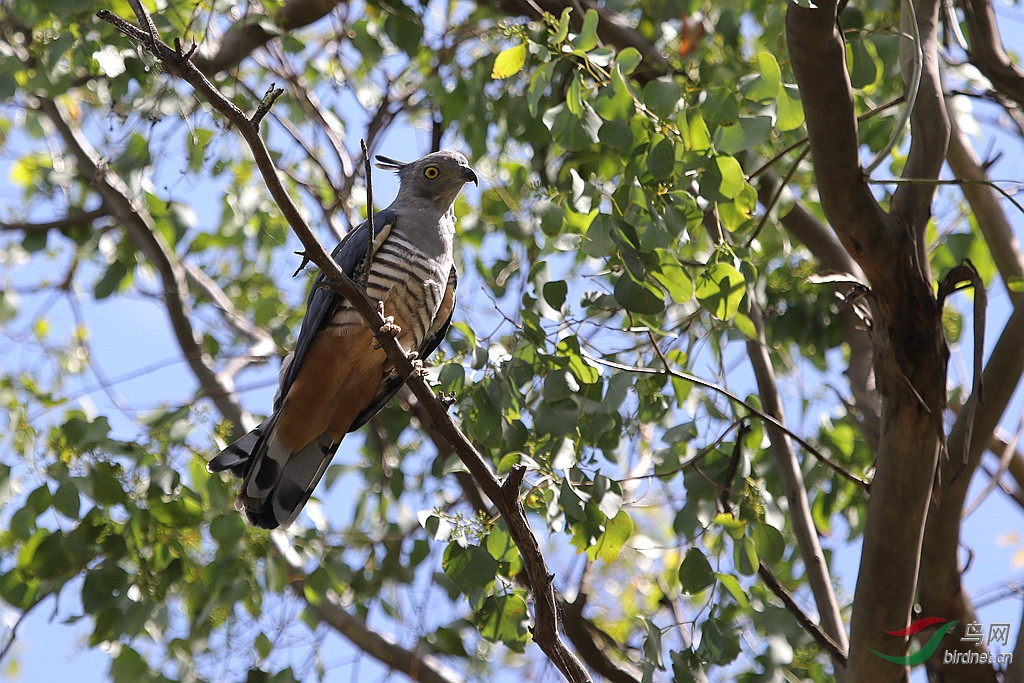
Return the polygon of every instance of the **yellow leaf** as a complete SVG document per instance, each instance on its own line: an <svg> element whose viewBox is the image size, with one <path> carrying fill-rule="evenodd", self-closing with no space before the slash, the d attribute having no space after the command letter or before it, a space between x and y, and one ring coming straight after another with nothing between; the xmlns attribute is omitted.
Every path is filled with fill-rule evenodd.
<svg viewBox="0 0 1024 683"><path fill-rule="evenodd" d="M519 72L522 68L525 62L526 54L526 48L525 44L521 44L501 51L496 58L492 70L491 77L495 79L501 79L509 77Z"/></svg>

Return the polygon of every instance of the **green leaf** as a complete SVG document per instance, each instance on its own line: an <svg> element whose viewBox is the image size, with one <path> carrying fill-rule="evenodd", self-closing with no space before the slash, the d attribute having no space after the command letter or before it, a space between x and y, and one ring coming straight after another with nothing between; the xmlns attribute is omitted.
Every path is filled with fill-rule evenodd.
<svg viewBox="0 0 1024 683"><path fill-rule="evenodd" d="M720 130L716 140L716 150L728 154L735 154L756 148L770 139L774 124L772 117L765 115L741 116L737 125L733 125Z"/></svg>
<svg viewBox="0 0 1024 683"><path fill-rule="evenodd" d="M113 683L138 683L139 681L151 679L149 668L142 656L129 646L122 644L117 656L111 661L110 674Z"/></svg>
<svg viewBox="0 0 1024 683"><path fill-rule="evenodd" d="M604 532L599 536L595 545L590 546L587 550L588 557L592 560L599 559L610 564L617 560L622 549L631 536L634 526L631 518L624 510L620 510L617 514L606 522Z"/></svg>
<svg viewBox="0 0 1024 683"><path fill-rule="evenodd" d="M658 258L658 265L651 270L651 277L661 285L666 290L673 301L680 304L688 302L692 299L694 292L693 284L683 266L674 256L664 249L656 249L655 252Z"/></svg>
<svg viewBox="0 0 1024 683"><path fill-rule="evenodd" d="M720 573L716 572L715 575L719 582L740 606L745 609L749 608L749 601L737 578L730 574Z"/></svg>
<svg viewBox="0 0 1024 683"><path fill-rule="evenodd" d="M646 636L643 644L644 660L651 666L659 670L663 670L662 643L662 629L655 624L652 619L645 617L641 617L642 622L646 628ZM647 679L645 675L645 683Z"/></svg>
<svg viewBox="0 0 1024 683"><path fill-rule="evenodd" d="M642 56L638 49L630 46L620 51L616 58L616 63L622 74L627 75L631 74L642 61Z"/></svg>
<svg viewBox="0 0 1024 683"><path fill-rule="evenodd" d="M528 639L528 612L526 602L518 592L507 595L488 596L474 615L474 622L483 638L492 642L501 642L515 652L523 652Z"/></svg>
<svg viewBox="0 0 1024 683"><path fill-rule="evenodd" d="M526 53L526 48L525 44L521 43L517 45L501 51L495 59L491 74L492 79L502 79L507 78L519 72L523 67L525 63Z"/></svg>
<svg viewBox="0 0 1024 683"><path fill-rule="evenodd" d="M595 9L590 8L586 10L584 18L583 25L580 32L571 42L574 48L581 53L585 53L595 48L598 43L597 29L599 17Z"/></svg>
<svg viewBox="0 0 1024 683"><path fill-rule="evenodd" d="M783 86L776 101L776 128L781 131L790 131L798 128L804 124L804 115L801 98L797 86L788 84Z"/></svg>
<svg viewBox="0 0 1024 683"><path fill-rule="evenodd" d="M519 552L511 537L503 525L496 525L491 529L486 538L486 548L488 553L498 562L510 562L519 557Z"/></svg>
<svg viewBox="0 0 1024 683"><path fill-rule="evenodd" d="M112 294L122 289L129 277L129 271L125 264L119 260L115 260L107 268L103 276L94 286L94 297L99 300L109 297Z"/></svg>
<svg viewBox="0 0 1024 683"><path fill-rule="evenodd" d="M569 370L573 377L582 384L589 385L594 384L600 377L600 371L583 357L578 340L575 335L564 337L559 341L556 348L559 355L569 360Z"/></svg>
<svg viewBox="0 0 1024 683"><path fill-rule="evenodd" d="M701 177L700 182L700 192L701 196L717 201L726 201L737 197L747 185L742 168L739 163L734 157L726 155L718 155L713 157Z"/></svg>
<svg viewBox="0 0 1024 683"><path fill-rule="evenodd" d="M745 98L754 102L762 103L773 100L777 97L781 86L781 71L775 56L768 52L761 52L756 57L756 65L758 73L756 77L745 82L741 88L741 92Z"/></svg>
<svg viewBox="0 0 1024 683"><path fill-rule="evenodd" d="M633 130L628 121L606 121L601 127L599 131L599 138L600 142L615 150L622 152L628 152L632 150L634 142L634 135Z"/></svg>
<svg viewBox="0 0 1024 683"><path fill-rule="evenodd" d="M194 173L199 173L205 160L205 152L213 136L213 131L206 129L195 129L188 131L186 141L186 151L189 161L189 169Z"/></svg>
<svg viewBox="0 0 1024 683"><path fill-rule="evenodd" d="M709 618L701 625L701 641L696 652L708 662L719 665L725 665L736 659L740 652L739 629L734 623L715 618Z"/></svg>
<svg viewBox="0 0 1024 683"><path fill-rule="evenodd" d="M210 532L213 537L218 543L221 551L231 551L238 543L245 534L245 524L239 514L233 512L229 512L217 516L210 522Z"/></svg>
<svg viewBox="0 0 1024 683"><path fill-rule="evenodd" d="M739 120L739 107L735 91L723 86L713 86L705 92L705 101L700 109L705 120L710 123L720 126L732 126Z"/></svg>
<svg viewBox="0 0 1024 683"><path fill-rule="evenodd" d="M715 573L703 552L697 548L689 548L686 553L678 571L679 580L683 591L689 595L695 595L705 590L715 582Z"/></svg>
<svg viewBox="0 0 1024 683"><path fill-rule="evenodd" d="M748 536L742 536L733 543L733 558L735 567L740 574L747 576L751 576L757 573L758 567L758 559L754 543Z"/></svg>
<svg viewBox="0 0 1024 683"><path fill-rule="evenodd" d="M616 283L614 290L615 300L627 310L644 315L654 315L660 313L664 310L664 300L661 292L653 289L647 285L638 283L633 278L628 271L622 273Z"/></svg>
<svg viewBox="0 0 1024 683"><path fill-rule="evenodd" d="M675 149L672 141L667 138L663 138L652 146L647 158L647 167L653 176L660 179L666 179L672 176L674 171L675 157Z"/></svg>
<svg viewBox="0 0 1024 683"><path fill-rule="evenodd" d="M497 562L486 549L474 545L462 546L457 542L451 542L447 547L443 555L442 564L443 571L453 583L463 592L467 594L475 589L485 587L494 582L497 571Z"/></svg>
<svg viewBox="0 0 1024 683"><path fill-rule="evenodd" d="M545 301L553 308L557 310L561 309L565 302L568 290L567 283L563 280L555 280L544 283L542 290Z"/></svg>
<svg viewBox="0 0 1024 683"><path fill-rule="evenodd" d="M658 117L667 118L672 116L681 103L682 91L680 86L671 76L664 76L648 83L645 87L643 93L643 101L647 108Z"/></svg>
<svg viewBox="0 0 1024 683"><path fill-rule="evenodd" d="M851 40L847 45L847 60L850 77L851 86L856 89L868 89L876 83L882 70L882 65L874 45L868 39Z"/></svg>
<svg viewBox="0 0 1024 683"><path fill-rule="evenodd" d="M708 127L702 115L699 110L694 109L687 113L687 125L683 132L684 141L687 149L698 152L703 152L711 148L711 139Z"/></svg>
<svg viewBox="0 0 1024 683"><path fill-rule="evenodd" d="M262 632L260 632L255 641L254 646L258 655L262 660L268 657L272 651L273 647L269 638Z"/></svg>
<svg viewBox="0 0 1024 683"><path fill-rule="evenodd" d="M80 511L80 498L78 489L72 480L64 480L58 487L52 498L53 507L63 515L71 519L77 519Z"/></svg>
<svg viewBox="0 0 1024 683"><path fill-rule="evenodd" d="M734 267L729 264L720 262L711 264L699 274L696 282L695 295L701 306L713 315L721 320L728 321L737 313L746 289L744 278Z"/></svg>
<svg viewBox="0 0 1024 683"><path fill-rule="evenodd" d="M781 532L772 526L764 522L760 522L755 526L751 535L758 556L768 565L773 565L781 561L786 547L785 540Z"/></svg>
<svg viewBox="0 0 1024 683"><path fill-rule="evenodd" d="M567 6L563 8L560 16L558 28L554 32L550 44L557 45L563 42L568 37L570 19L571 7Z"/></svg>
<svg viewBox="0 0 1024 683"><path fill-rule="evenodd" d="M535 117L539 115L539 105L550 84L556 65L556 61L549 61L534 70L527 92L527 98L528 108L531 116Z"/></svg>
<svg viewBox="0 0 1024 683"><path fill-rule="evenodd" d="M612 72L610 82L599 89L597 95L593 100L594 109L605 121L618 120L625 121L633 117L635 113L634 101L619 66L615 66Z"/></svg>

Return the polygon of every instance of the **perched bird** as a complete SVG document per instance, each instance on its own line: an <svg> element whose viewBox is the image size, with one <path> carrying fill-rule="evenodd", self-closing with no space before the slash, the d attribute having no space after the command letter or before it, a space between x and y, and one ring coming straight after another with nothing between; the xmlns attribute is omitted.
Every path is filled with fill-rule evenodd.
<svg viewBox="0 0 1024 683"><path fill-rule="evenodd" d="M243 479L236 504L254 525L265 528L286 527L293 523L327 468L345 435L367 423L395 394L405 379L396 375L382 348L375 348L373 333L358 313L340 293L328 288L322 272L312 288L294 352L283 361L273 412L263 423L219 453L207 466L212 473L226 470ZM368 275L363 272L368 242L368 220L347 235L331 254L344 272L357 283L364 278L369 299L382 302L384 310L398 328L397 338L404 348L424 360L443 340L452 318L457 277L453 262L454 202L464 184L479 181L463 154L442 150L408 163L377 155L377 167L397 171L401 186L392 204L373 216L375 236Z"/></svg>

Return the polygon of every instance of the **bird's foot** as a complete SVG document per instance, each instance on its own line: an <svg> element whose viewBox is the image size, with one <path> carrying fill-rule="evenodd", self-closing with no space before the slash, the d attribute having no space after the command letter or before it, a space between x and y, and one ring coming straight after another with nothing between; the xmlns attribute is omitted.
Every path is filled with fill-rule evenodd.
<svg viewBox="0 0 1024 683"><path fill-rule="evenodd" d="M401 332L401 327L394 323L394 316L385 316L383 302L378 302L377 311L383 320L383 324L374 336L378 339L385 336L389 336L395 339ZM375 342L373 348L381 348L379 344Z"/></svg>
<svg viewBox="0 0 1024 683"><path fill-rule="evenodd" d="M412 351L408 353L408 358L413 368L413 373L421 377L426 376L428 372L424 365L423 361L419 359L419 355L417 351Z"/></svg>
<svg viewBox="0 0 1024 683"><path fill-rule="evenodd" d="M437 392L437 399L446 409L450 407L455 404L456 400L456 395L454 391L446 394L443 392Z"/></svg>

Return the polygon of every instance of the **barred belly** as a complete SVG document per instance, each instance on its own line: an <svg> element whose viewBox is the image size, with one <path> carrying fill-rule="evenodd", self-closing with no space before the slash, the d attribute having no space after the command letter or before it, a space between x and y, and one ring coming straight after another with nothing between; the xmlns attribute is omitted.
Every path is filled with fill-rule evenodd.
<svg viewBox="0 0 1024 683"><path fill-rule="evenodd" d="M437 314L446 287L451 264L424 257L420 250L392 232L375 253L367 283L367 293L371 301L383 301L385 316L393 317L394 323L401 328L398 340L407 351L417 349L423 341ZM333 315L329 329L332 334L344 335L353 333L357 327L366 326L361 317L348 302L343 302Z"/></svg>

